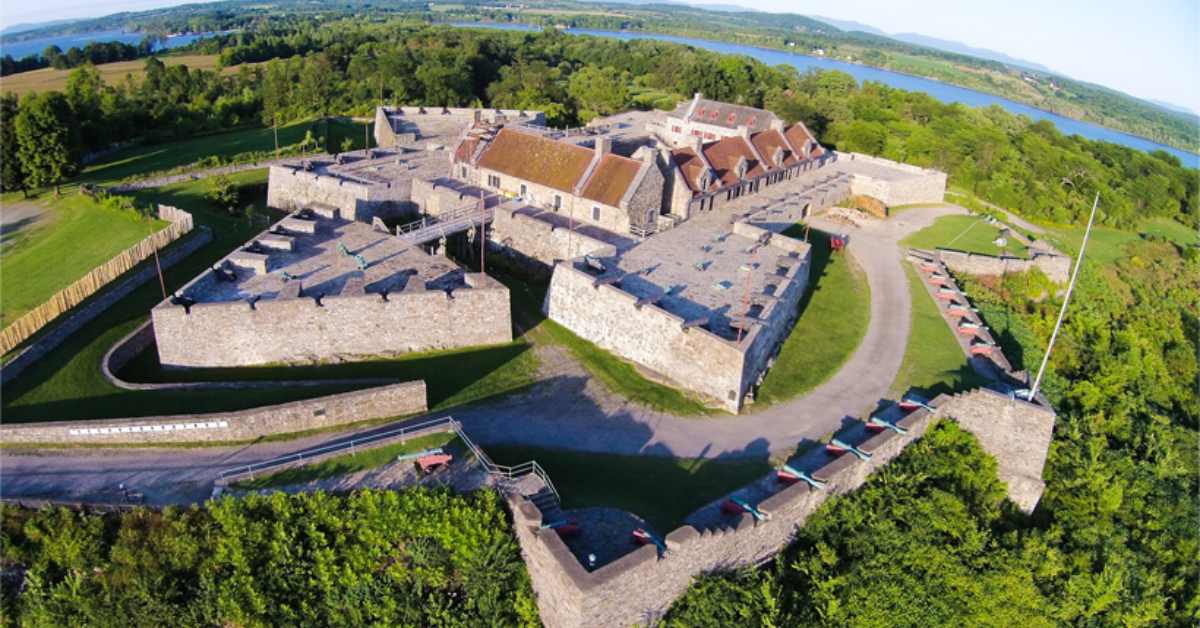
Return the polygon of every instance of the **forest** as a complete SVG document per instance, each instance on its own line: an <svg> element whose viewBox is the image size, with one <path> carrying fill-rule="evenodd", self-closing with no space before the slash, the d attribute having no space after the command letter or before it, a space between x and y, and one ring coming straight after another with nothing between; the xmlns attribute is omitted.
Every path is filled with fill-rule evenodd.
<svg viewBox="0 0 1200 628"><path fill-rule="evenodd" d="M675 44L651 41L623 42L548 32L522 33L469 30L400 23L361 24L348 20L330 23L293 19L281 25L220 36L206 45L220 47L223 63L238 69L233 75L166 65L148 57L144 79L107 86L89 65L74 70L63 93L50 92L27 96L18 104L6 95L2 154L7 157L2 184L5 191L50 186L76 172L82 156L120 141L166 141L217 130L333 115L368 115L377 104L470 105L544 110L550 126L570 126L628 108L666 108L698 90L713 98L769 108L790 121L804 120L825 145L878 155L948 171L952 185L965 188L997 204L1020 208L1025 215L1061 223L1078 222L1090 206L1091 189L1105 198L1101 223L1133 229L1148 217L1167 217L1189 226L1200 225L1196 209L1197 173L1163 151L1150 154L1108 143L1061 135L1049 122L1034 123L996 107L985 109L943 104L929 96L869 83L860 86L851 76L836 72L800 74L788 66L769 67L748 58L722 55Z"/></svg>
<svg viewBox="0 0 1200 628"><path fill-rule="evenodd" d="M8 581L12 564L24 568L24 587L20 594L6 580L0 600L3 617L19 625L156 626L275 625L324 626L539 626L530 583L507 515L496 492L484 491L464 497L446 490L411 489L403 492L364 490L350 495L278 493L209 501L202 507L157 511L140 508L125 513L85 514L63 508L34 511L0 505L0 552Z"/></svg>
<svg viewBox="0 0 1200 628"><path fill-rule="evenodd" d="M785 553L766 569L703 578L672 608L669 621L679 626L941 624L1195 625L1199 621L1197 504L1199 402L1196 389L1200 293L1200 258L1195 249L1147 234L1085 264L1044 387L1059 414L1046 472L1047 490L1036 512L1027 518L1006 505L991 461L954 425L942 425L856 493L831 502L812 518ZM943 169L953 185L1037 221L1078 229L1099 191L1102 225L1136 231L1151 217L1199 228L1197 172L1172 157L1074 137L996 108L974 109L828 72L809 74L657 41L623 42L565 35L452 29L408 23L294 20L219 40L230 74L166 66L150 57L144 79L106 86L87 65L75 70L65 91L0 100L0 143L5 191L52 186L72 176L86 154L121 141L161 142L224 129L339 115L368 115L378 103L493 106L544 110L553 126L573 125L626 108L666 108L692 93L771 109L788 120L803 120L826 145ZM89 517L64 512L4 512L4 559L27 566L29 587L16 602L6 588L5 611L37 623L153 622L154 617L180 618L178 623L430 623L517 624L534 617L527 581L495 498L419 494L250 498L197 509ZM1013 275L966 286L1011 360L1022 369L1037 369L1062 300L1038 276ZM485 567L513 575L487 589L470 575Z"/></svg>

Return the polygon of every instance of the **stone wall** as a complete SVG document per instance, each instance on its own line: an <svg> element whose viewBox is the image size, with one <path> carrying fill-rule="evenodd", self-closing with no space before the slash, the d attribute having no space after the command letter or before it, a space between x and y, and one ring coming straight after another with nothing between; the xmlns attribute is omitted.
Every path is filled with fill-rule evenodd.
<svg viewBox="0 0 1200 628"><path fill-rule="evenodd" d="M1055 283L1066 283L1069 279L1071 261L1069 257L1031 251L1032 257L1028 259L1006 256L991 256L948 249L938 249L937 253L939 258L950 270L973 275L999 275L1026 271L1036 267Z"/></svg>
<svg viewBox="0 0 1200 628"><path fill-rule="evenodd" d="M872 456L867 462L847 453L810 472L826 485L818 490L801 481L781 489L756 505L771 518L759 522L747 513L724 527L702 530L686 525L665 536L667 552L661 556L653 545L644 546L592 572L586 571L555 532L541 529L542 515L531 502L513 500L514 527L532 580L543 622L552 628L646 625L655 623L698 575L759 565L790 544L795 532L829 498L856 490L873 472L892 461L909 444L923 435L937 418L952 418L978 438L983 449L998 459L1000 478L1008 484L1008 497L1029 513L1041 494L1040 473L1048 448L1054 411L980 388L954 397L942 396L932 402L935 413L922 408L896 421L907 433L884 431L867 438L856 446Z"/></svg>
<svg viewBox="0 0 1200 628"><path fill-rule="evenodd" d="M874 455L866 462L848 454L834 460L812 474L828 484L822 489L813 489L802 481L783 489L757 505L772 517L759 523L747 513L728 527L701 531L689 526L683 526L664 537L668 550L661 558L653 545L644 546L592 572L587 572L554 531L541 531L541 513L530 502L513 502L514 526L532 580L543 622L549 627L608 627L652 624L664 614L674 600L684 593L696 575L756 565L774 555L790 542L796 529L831 496L856 490L874 470L886 464L929 427L933 417L925 410L916 411L898 422L909 431L904 436L886 430L858 446Z"/></svg>
<svg viewBox="0 0 1200 628"><path fill-rule="evenodd" d="M431 216L437 216L467 207L478 207L479 197L465 194L452 187L444 185L438 185L434 182L421 179L413 179L411 183L411 199L416 208L423 214Z"/></svg>
<svg viewBox="0 0 1200 628"><path fill-rule="evenodd" d="M509 122L523 120L527 123L540 126L544 124L544 114L539 111L529 111L506 109L485 109L406 106L394 107L376 107L374 122L374 137L376 145L383 148L402 146L418 139L419 129L423 124L432 125L444 125L448 120L461 122L464 128L473 123L477 112L481 121L489 123ZM396 131L388 121L388 112L401 114L401 122L413 125L418 129L416 133L407 128Z"/></svg>
<svg viewBox="0 0 1200 628"><path fill-rule="evenodd" d="M759 379L786 332L807 284L810 258L807 244L774 233L767 245L800 255L802 263L792 265L777 283L776 293L780 297L757 315L758 323L738 342L726 340L699 326L686 326L683 318L651 303L640 304L636 296L621 289L618 283L602 283L573 263L562 263L555 266L546 300L546 315L576 334L618 355L655 371L688 390L699 393L731 412L740 412L746 393ZM756 237L765 230L743 223L733 228L748 237Z"/></svg>
<svg viewBox="0 0 1200 628"><path fill-rule="evenodd" d="M374 216L385 218L411 211L411 178L401 178L385 183L370 185L346 177L307 171L295 165L278 165L270 167L267 202L268 206L290 212L302 209L312 204L325 204L340 208L344 218L370 223Z"/></svg>
<svg viewBox="0 0 1200 628"><path fill-rule="evenodd" d="M270 435L328 428L367 420L416 414L427 410L426 389L423 381L414 381L233 412L77 421L27 423L8 423L0 428L0 442L7 444L160 444L174 442L213 442L250 440Z"/></svg>
<svg viewBox="0 0 1200 628"><path fill-rule="evenodd" d="M851 190L852 194L869 196L880 200L888 207L924 203L940 203L944 201L947 178L946 173L858 153L841 153L841 163L848 164L847 169L852 173ZM871 169L856 173L853 168L854 163L863 163L875 169L882 168L902 173L907 176L884 177L872 176Z"/></svg>
<svg viewBox="0 0 1200 628"><path fill-rule="evenodd" d="M552 266L558 261L576 258L584 255L611 256L617 253L613 245L566 228L557 228L550 223L515 211L507 207L497 207L495 211L490 233L492 241L547 266Z"/></svg>
<svg viewBox="0 0 1200 628"><path fill-rule="evenodd" d="M467 274L467 287L449 291L410 288L385 296L378 294L334 295L321 298L267 299L252 304L245 301L196 303L187 308L164 301L151 310L160 360L164 366L207 367L258 365L272 363L303 363L398 355L415 351L442 349L511 342L512 328L508 288L486 275Z"/></svg>
<svg viewBox="0 0 1200 628"><path fill-rule="evenodd" d="M1007 486L1009 498L1024 512L1033 512L1045 488L1042 474L1053 432L1055 414L1052 408L1019 400L989 389L982 388L952 396L937 406L938 415L952 418L978 439L983 449L996 458L998 463L998 476Z"/></svg>

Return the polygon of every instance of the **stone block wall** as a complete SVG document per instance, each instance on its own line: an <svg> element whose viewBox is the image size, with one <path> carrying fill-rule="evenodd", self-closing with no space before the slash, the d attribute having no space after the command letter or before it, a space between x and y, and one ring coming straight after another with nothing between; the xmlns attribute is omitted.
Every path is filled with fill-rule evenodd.
<svg viewBox="0 0 1200 628"><path fill-rule="evenodd" d="M552 224L505 207L497 207L495 211L490 233L493 241L547 266L552 266L558 261L575 258L585 255L610 256L617 254L613 245L569 229L557 228Z"/></svg>
<svg viewBox="0 0 1200 628"><path fill-rule="evenodd" d="M1051 280L1057 283L1066 283L1069 279L1071 261L1069 257L1044 253L1032 252L1032 258L1026 259L1008 256L991 256L948 249L937 249L938 257L951 271L975 275L1001 275L1007 273L1023 272L1035 268L1039 269Z"/></svg>
<svg viewBox="0 0 1200 628"><path fill-rule="evenodd" d="M343 218L369 223L376 216L384 218L411 210L411 178L400 178L390 182L371 185L344 177L307 171L292 165L271 166L269 171L268 194L267 202L268 206L290 212L305 208L311 204L323 204L341 208Z"/></svg>
<svg viewBox="0 0 1200 628"><path fill-rule="evenodd" d="M810 260L809 248L803 243L779 234L771 234L768 245L796 255L798 261L776 280L776 298L757 315L757 323L737 342L724 339L699 326L686 327L682 318L653 304L638 305L638 297L611 283L599 284L594 277L571 263L555 265L546 301L546 315L580 336L624 358L642 365L670 379L685 389L702 394L730 412L739 412L749 390L758 382L791 326L797 305L807 286ZM733 228L741 234L756 237L768 234L763 228L741 223Z"/></svg>
<svg viewBox="0 0 1200 628"><path fill-rule="evenodd" d="M477 207L480 198L466 195L455 189L444 185L440 186L434 182L421 179L413 179L411 183L411 199L414 205L424 214L431 216L436 216L466 207Z"/></svg>
<svg viewBox="0 0 1200 628"><path fill-rule="evenodd" d="M368 388L363 390L232 412L78 421L26 423L8 423L0 428L0 441L6 445L25 444L104 444L125 443L153 445L174 442L214 442L250 440L274 434L290 433L326 428L373 419L403 416L427 411L426 388L422 380Z"/></svg>
<svg viewBox="0 0 1200 628"><path fill-rule="evenodd" d="M543 622L552 627L609 627L653 624L700 574L756 565L774 555L790 542L797 528L831 496L847 493L859 487L874 470L888 463L915 439L923 435L934 418L927 410L918 410L898 422L909 431L903 436L887 430L858 445L873 455L870 461L861 461L850 454L837 458L812 474L828 484L820 490L800 482L783 489L758 504L772 518L757 523L748 513L728 527L701 531L687 525L665 536L668 551L660 558L654 545L645 546L590 573L584 569L556 533L540 530L541 514L533 504L523 501L512 502L515 529L532 580Z"/></svg>
<svg viewBox="0 0 1200 628"><path fill-rule="evenodd" d="M946 173L858 153L843 153L840 161L852 173L851 192L856 195L864 195L878 199L889 207L903 205L923 203L940 203L944 201L947 178ZM883 178L870 175L870 170L856 173L853 167L855 163L863 163L876 168L884 168L908 175L903 176Z"/></svg>
<svg viewBox="0 0 1200 628"><path fill-rule="evenodd" d="M196 303L187 308L164 302L152 309L152 316L160 360L164 366L201 367L242 366L275 363L301 363L398 355L415 351L442 349L510 342L513 338L508 290L502 283L484 275L468 274L467 287L449 291L408 288L385 297L379 294L337 295L317 299L308 297L261 300L253 304L245 301Z"/></svg>
<svg viewBox="0 0 1200 628"><path fill-rule="evenodd" d="M801 481L779 490L756 505L771 518L759 522L747 513L724 527L702 530L686 525L665 536L667 552L661 556L653 545L644 546L592 572L586 571L554 531L541 531L542 515L531 502L511 500L515 531L532 580L543 623L554 628L646 625L655 624L698 575L757 565L775 555L792 541L795 532L829 498L856 490L876 470L891 462L908 444L921 437L938 418L951 418L977 437L983 449L999 461L999 476L1008 486L1008 498L1030 513L1041 493L1040 474L1048 449L1054 411L981 388L954 397L942 396L932 402L935 412L922 408L896 421L907 433L879 432L857 446L872 456L867 462L848 454L833 459L810 474L826 485L818 490Z"/></svg>
<svg viewBox="0 0 1200 628"><path fill-rule="evenodd" d="M1055 412L1047 406L1029 403L989 389L976 389L948 398L937 406L938 414L956 420L960 426L975 436L985 450L996 458L998 463L998 476L1007 486L1009 499L1025 512L1033 512L1045 488L1042 474L1053 432Z"/></svg>

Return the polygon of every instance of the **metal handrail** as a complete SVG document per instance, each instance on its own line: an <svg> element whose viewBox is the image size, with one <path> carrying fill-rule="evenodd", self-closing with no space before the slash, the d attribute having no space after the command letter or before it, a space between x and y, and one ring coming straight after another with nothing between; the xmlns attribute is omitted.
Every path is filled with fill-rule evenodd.
<svg viewBox="0 0 1200 628"><path fill-rule="evenodd" d="M271 459L266 461L244 465L222 471L218 475L218 481L234 475L250 474L344 449L354 449L355 447L398 436L408 435L418 431L426 431L436 427L449 425L457 432L461 434L458 423L451 417L440 418L375 434L359 439L354 439Z"/></svg>
<svg viewBox="0 0 1200 628"><path fill-rule="evenodd" d="M528 461L514 466L500 465L491 460L470 438L462 428L461 424L451 416L447 416L374 434L358 439L353 439L264 461L227 469L219 473L217 479L218 483L231 477L243 475L251 475L275 468L338 451L371 444L400 436L412 435L442 427L449 427L471 452L490 475L498 476L509 482L529 474L535 474L553 494L556 503L561 503L561 497L545 469L535 461Z"/></svg>

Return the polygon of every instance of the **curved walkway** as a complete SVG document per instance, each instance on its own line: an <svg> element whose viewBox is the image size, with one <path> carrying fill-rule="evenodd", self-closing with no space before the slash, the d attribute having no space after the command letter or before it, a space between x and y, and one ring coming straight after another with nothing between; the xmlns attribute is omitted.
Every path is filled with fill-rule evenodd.
<svg viewBox="0 0 1200 628"><path fill-rule="evenodd" d="M899 241L944 215L966 212L955 206L913 208L891 219L857 228L816 219L812 223L819 228L851 234L848 249L867 275L872 297L870 322L864 339L844 366L832 378L800 398L737 417L676 417L638 407L608 392L570 359L556 359L556 348L542 348L549 377L525 393L452 412L480 444L522 444L596 452L687 457L766 456L773 451L788 449L805 440L816 440L838 429L847 420L870 411L886 396L903 359L910 327L911 299ZM5 496L30 495L58 498L119 499L115 488L120 482L145 492L151 503L191 502L207 498L217 472L232 465L259 461L348 438L354 431L236 447L137 450L127 449L59 452L50 450L27 454L5 453L0 459Z"/></svg>

